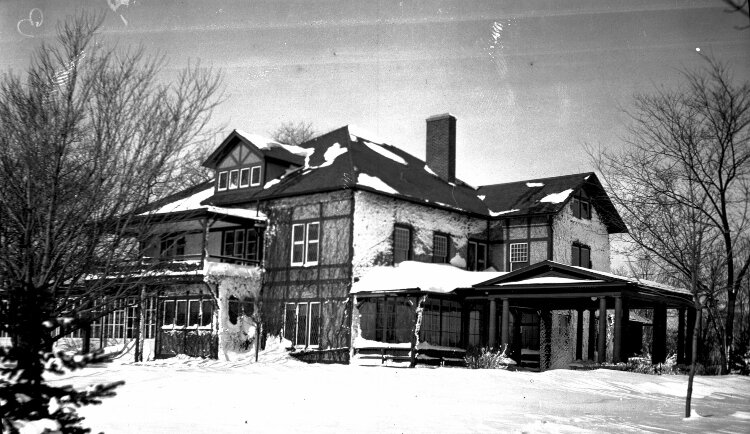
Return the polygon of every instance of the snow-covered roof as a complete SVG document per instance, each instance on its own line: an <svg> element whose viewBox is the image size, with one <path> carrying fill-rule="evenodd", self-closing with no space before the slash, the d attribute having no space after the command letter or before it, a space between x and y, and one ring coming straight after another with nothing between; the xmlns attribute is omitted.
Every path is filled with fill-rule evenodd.
<svg viewBox="0 0 750 434"><path fill-rule="evenodd" d="M569 284L592 283L600 283L604 280L580 279L573 279L564 277L552 276L544 276L505 283L498 284L497 286L524 285L558 284Z"/></svg>
<svg viewBox="0 0 750 434"><path fill-rule="evenodd" d="M638 284L655 288L665 291L687 295L692 295L689 290L649 280L622 276L602 271L575 266L572 267L575 268L599 275L605 278L614 279L631 283Z"/></svg>
<svg viewBox="0 0 750 434"><path fill-rule="evenodd" d="M208 205L202 205L201 202L212 196L214 192L213 180L202 184L202 188L192 188L168 197L158 202L153 209L140 213L139 216L147 216L168 215L174 213L193 211L203 211L215 214L242 218L254 220L266 220L266 216L261 212L256 210Z"/></svg>
<svg viewBox="0 0 750 434"><path fill-rule="evenodd" d="M395 266L378 266L370 268L359 280L352 285L351 293L374 292L383 292L418 289L424 292L439 293L448 293L457 288L467 288L471 286L506 274L502 272L493 272L485 271L481 272L469 271L446 264L439 264L410 261L405 261Z"/></svg>

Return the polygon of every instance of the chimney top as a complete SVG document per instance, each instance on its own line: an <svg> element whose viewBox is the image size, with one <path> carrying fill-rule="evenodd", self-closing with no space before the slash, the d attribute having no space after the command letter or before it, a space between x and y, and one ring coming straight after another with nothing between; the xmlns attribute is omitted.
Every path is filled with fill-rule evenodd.
<svg viewBox="0 0 750 434"><path fill-rule="evenodd" d="M432 116L426 119L426 163L439 177L448 182L455 182L456 132L456 118L452 115L448 113Z"/></svg>

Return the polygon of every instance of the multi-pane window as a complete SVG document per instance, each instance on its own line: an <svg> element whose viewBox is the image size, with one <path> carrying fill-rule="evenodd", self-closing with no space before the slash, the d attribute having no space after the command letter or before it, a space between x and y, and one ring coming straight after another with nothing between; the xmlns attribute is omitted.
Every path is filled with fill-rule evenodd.
<svg viewBox="0 0 750 434"><path fill-rule="evenodd" d="M177 298L164 300L162 306L162 320L161 325L163 329L186 328L184 327L197 328L206 328L211 326L213 314L213 301L210 299L196 298Z"/></svg>
<svg viewBox="0 0 750 434"><path fill-rule="evenodd" d="M411 259L411 231L408 227L400 226L395 226L394 231L394 264L396 264Z"/></svg>
<svg viewBox="0 0 750 434"><path fill-rule="evenodd" d="M482 312L480 306L476 305L469 311L469 319L468 324L469 328L468 335L468 342L469 346L479 346L483 343L482 324Z"/></svg>
<svg viewBox="0 0 750 434"><path fill-rule="evenodd" d="M363 299L359 306L360 318L360 325L362 336L365 339L381 342L396 343L405 343L411 341L414 314L408 298L404 297L386 297L384 298L377 298Z"/></svg>
<svg viewBox="0 0 750 434"><path fill-rule="evenodd" d="M467 250L467 270L472 271L484 271L487 267L487 254L488 248L486 243L483 243L469 240Z"/></svg>
<svg viewBox="0 0 750 434"><path fill-rule="evenodd" d="M260 253L258 249L260 245L258 238L258 232L254 229L230 229L223 232L222 256L227 258L232 257L254 261L259 260ZM229 258L227 261L232 262Z"/></svg>
<svg viewBox="0 0 750 434"><path fill-rule="evenodd" d="M300 302L298 303L286 303L284 315L284 337L292 342L292 345L306 347L317 347L319 344L320 322L320 302Z"/></svg>
<svg viewBox="0 0 750 434"><path fill-rule="evenodd" d="M291 265L296 266L302 265L304 266L317 265L319 258L320 230L320 222L312 222L305 224L293 224L292 230Z"/></svg>
<svg viewBox="0 0 750 434"><path fill-rule="evenodd" d="M460 305L457 301L443 300L428 300L425 304L423 312L421 331L423 341L436 345L456 347L460 345L461 325L461 314Z"/></svg>
<svg viewBox="0 0 750 434"><path fill-rule="evenodd" d="M571 265L578 266L588 268L592 268L592 264L590 258L590 247L579 243L574 243L572 246Z"/></svg>
<svg viewBox="0 0 750 434"><path fill-rule="evenodd" d="M449 239L447 235L435 234L433 237L433 262L438 263L447 263L449 260Z"/></svg>
<svg viewBox="0 0 750 434"><path fill-rule="evenodd" d="M256 186L260 185L261 181L261 166L255 166L251 168L251 176L250 185L252 186Z"/></svg>
<svg viewBox="0 0 750 434"><path fill-rule="evenodd" d="M571 203L572 212L574 217L582 219L591 219L591 204L588 198L584 196L582 192L580 194L572 198Z"/></svg>
<svg viewBox="0 0 750 434"><path fill-rule="evenodd" d="M511 243L510 246L510 259L511 271L513 271L526 266L529 264L528 243Z"/></svg>
<svg viewBox="0 0 750 434"><path fill-rule="evenodd" d="M222 191L248 187L251 186L257 186L261 184L261 166L254 166L252 167L244 167L231 170L222 171L218 173L217 188L218 191Z"/></svg>
<svg viewBox="0 0 750 434"><path fill-rule="evenodd" d="M185 254L185 249L186 243L185 236L181 235L174 235L172 236L166 236L162 237L160 246L161 256L167 258L172 258L186 255Z"/></svg>

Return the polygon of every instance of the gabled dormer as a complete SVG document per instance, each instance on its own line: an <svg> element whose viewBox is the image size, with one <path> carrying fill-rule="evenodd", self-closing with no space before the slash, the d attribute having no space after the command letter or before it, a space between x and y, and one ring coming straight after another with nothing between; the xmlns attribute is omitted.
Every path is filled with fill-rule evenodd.
<svg viewBox="0 0 750 434"><path fill-rule="evenodd" d="M304 164L305 149L295 146L285 145L259 135L245 133L235 129L208 158L202 165L215 171L214 184L215 193L234 192L246 191L252 193L260 189L268 182L281 176L289 170L299 167Z"/></svg>

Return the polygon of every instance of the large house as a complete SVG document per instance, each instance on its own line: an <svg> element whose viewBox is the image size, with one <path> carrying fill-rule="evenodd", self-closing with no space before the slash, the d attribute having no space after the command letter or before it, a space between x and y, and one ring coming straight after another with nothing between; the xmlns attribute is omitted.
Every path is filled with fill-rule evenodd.
<svg viewBox="0 0 750 434"><path fill-rule="evenodd" d="M183 354L221 358L251 349L257 342L256 323L261 316L267 335L282 335L303 359L370 364L395 362L420 363L460 363L466 350L475 347L506 347L509 355L523 365L545 369L567 367L576 361L618 362L642 350L643 327L653 327L652 353L655 361L664 360L667 309L676 309L679 317L678 359L689 353L692 312L689 291L610 274L610 235L628 231L594 172L475 187L455 178L456 119L448 114L427 118L426 162L347 125L294 147L235 129L203 164L215 172L215 179L166 198L142 213L152 221L149 240L142 245L144 260L168 265L148 275L139 297L115 301L115 309L92 325L92 345L118 344L138 349L138 358L155 358ZM634 309L649 309L653 320L631 313Z"/></svg>

